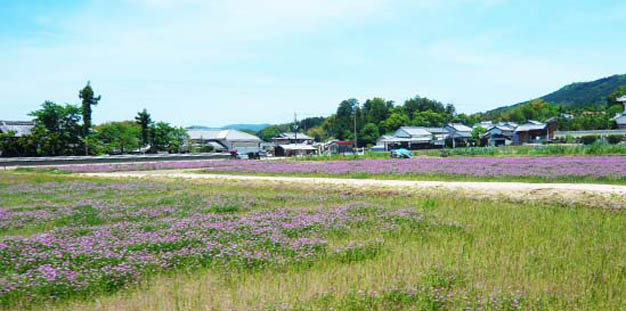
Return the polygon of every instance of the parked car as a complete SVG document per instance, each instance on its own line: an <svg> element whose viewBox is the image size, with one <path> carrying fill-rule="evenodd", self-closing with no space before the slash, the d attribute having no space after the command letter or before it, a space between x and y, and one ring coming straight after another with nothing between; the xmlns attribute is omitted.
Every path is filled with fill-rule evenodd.
<svg viewBox="0 0 626 311"><path fill-rule="evenodd" d="M412 154L410 150L404 149L393 149L395 150L391 150L391 157L394 158L398 158L407 159L412 157Z"/></svg>
<svg viewBox="0 0 626 311"><path fill-rule="evenodd" d="M250 160L255 160L255 159L257 160L261 158L260 153L258 152L250 152L247 154L247 158Z"/></svg>

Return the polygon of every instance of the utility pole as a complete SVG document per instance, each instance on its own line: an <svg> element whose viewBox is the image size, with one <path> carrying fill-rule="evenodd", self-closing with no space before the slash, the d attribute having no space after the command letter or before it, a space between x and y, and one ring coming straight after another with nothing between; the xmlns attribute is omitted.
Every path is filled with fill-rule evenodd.
<svg viewBox="0 0 626 311"><path fill-rule="evenodd" d="M294 143L296 143L297 144L298 128L297 114L298 113L294 112Z"/></svg>
<svg viewBox="0 0 626 311"><path fill-rule="evenodd" d="M357 126L357 114L359 106L358 103L357 103L353 109L354 109L354 150L355 155L357 154L358 150L358 145Z"/></svg>

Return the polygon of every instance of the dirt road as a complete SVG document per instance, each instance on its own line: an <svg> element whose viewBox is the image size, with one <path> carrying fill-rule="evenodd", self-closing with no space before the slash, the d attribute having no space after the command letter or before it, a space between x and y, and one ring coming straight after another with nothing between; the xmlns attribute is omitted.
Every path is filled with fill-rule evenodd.
<svg viewBox="0 0 626 311"><path fill-rule="evenodd" d="M354 179L326 178L279 177L269 176L247 176L212 174L200 174L170 170L166 171L117 172L111 173L86 173L81 175L88 176L138 178L168 178L201 179L238 180L296 183L325 184L344 186L365 187L419 188L424 189L434 189L441 188L453 190L460 190L514 195L535 194L539 193L546 195L553 193L565 194L574 193L578 195L591 194L597 194L626 197L626 186L615 185L595 184L528 183L514 182L454 182L432 181L397 180Z"/></svg>

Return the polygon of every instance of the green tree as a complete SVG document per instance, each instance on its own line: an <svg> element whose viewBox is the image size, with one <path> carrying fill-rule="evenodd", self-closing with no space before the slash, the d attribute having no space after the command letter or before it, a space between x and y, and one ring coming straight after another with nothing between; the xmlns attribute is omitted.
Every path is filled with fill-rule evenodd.
<svg viewBox="0 0 626 311"><path fill-rule="evenodd" d="M413 118L411 125L417 126L432 127L443 127L448 120L446 114L438 113L430 110L420 112L415 112Z"/></svg>
<svg viewBox="0 0 626 311"><path fill-rule="evenodd" d="M396 109L396 111L392 112L387 120L383 121L380 129L382 133L387 133L395 131L402 126L408 125L410 121L406 114L401 111L401 109Z"/></svg>
<svg viewBox="0 0 626 311"><path fill-rule="evenodd" d="M135 122L140 126L141 130L141 139L142 145L146 145L150 143L149 131L152 121L151 116L145 108L140 112L139 112L135 118Z"/></svg>
<svg viewBox="0 0 626 311"><path fill-rule="evenodd" d="M345 140L353 138L353 128L355 113L358 120L360 118L360 109L358 109L359 104L356 99L350 99L342 101L340 104L334 117L332 127L332 131L336 139ZM357 122L357 126L359 126L359 122Z"/></svg>
<svg viewBox="0 0 626 311"><path fill-rule="evenodd" d="M365 116L365 122L370 123L377 125L379 124L388 118L390 114L390 111L393 107L393 101L387 101L381 98L376 97L376 98L366 100L366 101L363 105L362 109Z"/></svg>
<svg viewBox="0 0 626 311"><path fill-rule="evenodd" d="M607 103L609 107L610 109L610 107L615 105L622 106L621 103L617 103L617 98L624 96L626 96L626 85L622 85L617 88L616 89L613 93L611 93L607 99Z"/></svg>
<svg viewBox="0 0 626 311"><path fill-rule="evenodd" d="M80 140L82 129L79 123L81 119L81 109L75 106L67 104L62 106L46 100L39 110L30 113L31 116L35 117L36 125L32 134L37 141L39 148L39 152L43 155L68 155L77 154L81 140Z"/></svg>
<svg viewBox="0 0 626 311"><path fill-rule="evenodd" d="M113 154L118 153L126 153L138 148L140 146L141 138L141 126L132 121L122 121L120 122L110 122L98 125L95 129L97 139L101 142L106 152Z"/></svg>
<svg viewBox="0 0 626 311"><path fill-rule="evenodd" d="M320 126L309 129L306 133L308 136L313 137L316 141L321 142L327 140L330 136L326 133L321 125Z"/></svg>
<svg viewBox="0 0 626 311"><path fill-rule="evenodd" d="M417 96L413 98L405 101L404 106L405 111L408 116L413 116L415 112L422 112L430 110L436 113L446 113L446 109L442 103L435 100L433 100L423 97Z"/></svg>
<svg viewBox="0 0 626 311"><path fill-rule="evenodd" d="M16 133L13 131L8 131L10 132L4 133L0 132L0 156L5 157L11 157L20 156L21 154L18 142L17 141Z"/></svg>
<svg viewBox="0 0 626 311"><path fill-rule="evenodd" d="M85 136L89 135L92 124L92 106L96 106L101 99L101 96L95 97L94 92L90 85L90 82L88 81L86 86L81 90L79 92L79 97L82 101L81 106L82 110L83 124L83 135Z"/></svg>
<svg viewBox="0 0 626 311"><path fill-rule="evenodd" d="M181 147L185 145L188 137L185 130L181 128L177 128L172 126L168 123L164 122L158 122L152 125L150 129L151 133L152 141L152 151L158 151L179 152Z"/></svg>
<svg viewBox="0 0 626 311"><path fill-rule="evenodd" d="M471 135L472 133L472 138L474 141L476 146L480 145L480 139L481 135L485 134L487 130L485 128L481 127L477 127L473 129Z"/></svg>
<svg viewBox="0 0 626 311"><path fill-rule="evenodd" d="M360 147L365 146L367 146L375 144L380 135L379 134L379 130L377 125L373 123L367 123L363 128L360 133L360 137L359 142Z"/></svg>
<svg viewBox="0 0 626 311"><path fill-rule="evenodd" d="M281 133L284 132L279 126L271 126L266 128L265 128L256 133L257 136L261 139L267 142L269 142L275 137Z"/></svg>

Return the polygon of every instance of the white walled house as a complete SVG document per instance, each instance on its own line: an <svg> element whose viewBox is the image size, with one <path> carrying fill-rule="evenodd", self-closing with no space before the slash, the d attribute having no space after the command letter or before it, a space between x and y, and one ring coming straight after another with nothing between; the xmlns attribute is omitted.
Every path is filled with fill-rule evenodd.
<svg viewBox="0 0 626 311"><path fill-rule="evenodd" d="M205 146L210 145L216 147L215 143L223 147L223 150L229 151L236 151L241 153L256 152L260 151L260 145L262 141L261 139L253 135L237 130L227 129L229 130L187 130L187 133L192 144L196 146Z"/></svg>
<svg viewBox="0 0 626 311"><path fill-rule="evenodd" d="M614 118L613 119L616 123L617 128L620 129L626 129L626 96L621 96L623 97L617 98L617 102L623 103L624 107L624 111L620 114L619 114Z"/></svg>

